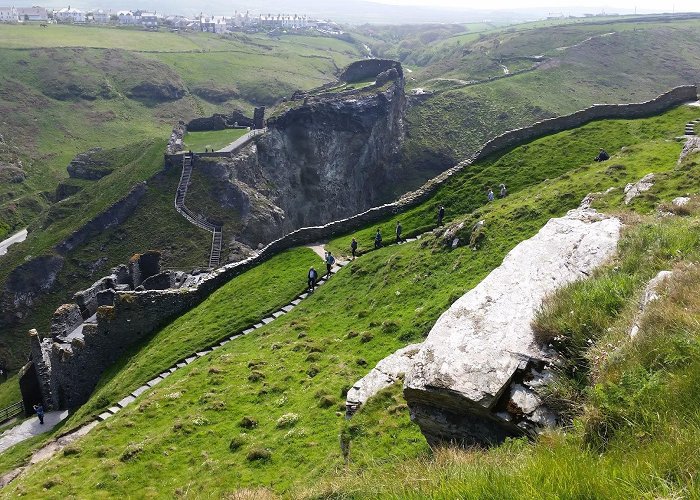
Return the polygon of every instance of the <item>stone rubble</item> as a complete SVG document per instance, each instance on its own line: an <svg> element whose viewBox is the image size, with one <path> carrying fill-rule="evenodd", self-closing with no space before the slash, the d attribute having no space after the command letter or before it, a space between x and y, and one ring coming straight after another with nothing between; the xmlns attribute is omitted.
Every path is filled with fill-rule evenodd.
<svg viewBox="0 0 700 500"><path fill-rule="evenodd" d="M625 204L629 204L634 198L638 196L642 193L648 191L654 185L655 177L653 173L650 173L646 175L636 183L630 183L625 186L624 191L625 195L624 200Z"/></svg>

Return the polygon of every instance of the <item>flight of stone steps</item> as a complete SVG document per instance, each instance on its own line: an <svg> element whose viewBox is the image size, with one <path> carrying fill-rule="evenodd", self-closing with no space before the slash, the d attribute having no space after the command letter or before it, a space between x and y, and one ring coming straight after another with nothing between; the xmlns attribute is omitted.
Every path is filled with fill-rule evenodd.
<svg viewBox="0 0 700 500"><path fill-rule="evenodd" d="M212 244L210 252L209 267L214 268L219 266L223 238L222 235L222 228L211 223L202 217L195 214L185 206L185 199L192 172L193 164L193 159L191 155L184 155L183 158L181 177L178 186L175 201L175 207L177 211L191 223L203 229L212 233Z"/></svg>
<svg viewBox="0 0 700 500"><path fill-rule="evenodd" d="M700 124L700 119L696 119L687 123L686 122L684 135L688 136L692 136L696 135L695 128L697 126Z"/></svg>

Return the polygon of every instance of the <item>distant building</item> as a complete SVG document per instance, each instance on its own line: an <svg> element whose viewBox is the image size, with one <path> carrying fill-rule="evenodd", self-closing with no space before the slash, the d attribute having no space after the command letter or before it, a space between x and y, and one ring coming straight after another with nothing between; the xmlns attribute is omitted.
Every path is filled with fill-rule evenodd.
<svg viewBox="0 0 700 500"><path fill-rule="evenodd" d="M117 14L118 20L120 25L132 25L137 24L136 17L131 11L119 11Z"/></svg>
<svg viewBox="0 0 700 500"><path fill-rule="evenodd" d="M85 13L81 10L72 8L70 6L61 9L54 13L54 17L58 22L69 23L85 23Z"/></svg>
<svg viewBox="0 0 700 500"><path fill-rule="evenodd" d="M273 15L269 14L265 15L261 14L258 19L258 24L267 28L286 28L295 29L306 28L308 25L308 20L307 16L281 14Z"/></svg>
<svg viewBox="0 0 700 500"><path fill-rule="evenodd" d="M144 12L140 12L140 24L148 29L153 29L157 28L159 24L162 20L162 16L156 13Z"/></svg>
<svg viewBox="0 0 700 500"><path fill-rule="evenodd" d="M227 30L227 24L226 19L222 16L200 16L200 27L201 31L205 32L216 33L225 33Z"/></svg>
<svg viewBox="0 0 700 500"><path fill-rule="evenodd" d="M248 10L244 13L235 11L234 15L229 21L229 25L232 27L244 27L252 24L254 18L250 14Z"/></svg>
<svg viewBox="0 0 700 500"><path fill-rule="evenodd" d="M0 7L0 22L10 22L15 23L20 21L19 15L17 9L14 7Z"/></svg>
<svg viewBox="0 0 700 500"><path fill-rule="evenodd" d="M93 21L94 22L98 24L108 24L110 21L110 13L105 11L101 9L97 10L92 13Z"/></svg>
<svg viewBox="0 0 700 500"><path fill-rule="evenodd" d="M17 8L18 15L21 22L29 21L46 22L49 18L47 9L42 7L36 6L31 7L23 7Z"/></svg>

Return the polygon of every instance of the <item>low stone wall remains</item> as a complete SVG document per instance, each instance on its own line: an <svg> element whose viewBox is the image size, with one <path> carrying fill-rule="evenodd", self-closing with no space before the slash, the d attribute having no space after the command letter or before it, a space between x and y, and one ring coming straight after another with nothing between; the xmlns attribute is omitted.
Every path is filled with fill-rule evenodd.
<svg viewBox="0 0 700 500"><path fill-rule="evenodd" d="M24 370L28 374L36 373L44 402L50 408L72 408L84 403L93 391L102 372L129 348L172 320L197 305L226 282L284 250L341 235L394 215L425 201L443 184L467 166L494 153L542 136L577 127L598 119L621 118L631 119L657 114L679 104L697 99L697 86L683 86L674 89L648 102L636 104L610 105L595 105L571 115L545 120L531 126L507 132L487 142L478 153L431 180L417 190L403 196L395 202L376 207L351 217L319 226L298 229L270 243L254 256L240 262L229 264L184 283L183 288L166 290L114 291L111 304L97 306L96 323L85 325L82 339L73 343L70 349L63 348L49 337L42 339L36 331L32 330L32 360L36 370Z"/></svg>

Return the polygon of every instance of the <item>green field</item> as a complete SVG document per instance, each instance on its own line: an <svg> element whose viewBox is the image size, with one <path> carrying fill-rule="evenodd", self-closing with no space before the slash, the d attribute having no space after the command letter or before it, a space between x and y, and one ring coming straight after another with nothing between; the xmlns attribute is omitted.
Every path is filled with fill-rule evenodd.
<svg viewBox="0 0 700 500"><path fill-rule="evenodd" d="M601 454L592 456L583 438L596 435L596 428L546 434L538 443L510 442L492 451L440 452L432 456L417 428L410 423L402 397L395 387L379 397L346 424L343 405L345 390L380 360L400 346L421 340L445 308L489 273L516 243L533 235L547 220L577 206L587 192L618 188L596 202L606 210L638 212L625 218L636 227L626 235L620 266L635 279L607 320L599 320L600 330L586 356L605 348L623 308L636 309L635 296L655 269L700 257L695 218L665 222L642 218L698 181L700 165L695 158L676 165L682 144L672 139L695 110L685 105L655 118L601 121L526 144L483 161L450 180L431 200L399 217L407 234L432 228L437 204L446 204L450 224L486 220L485 238L476 251L465 245L452 250L437 236L368 253L348 266L292 312L179 371L58 456L16 480L2 493L9 495L49 492L57 496L127 496L137 488L145 495L164 497L181 494L222 496L244 488L263 488L294 496L354 498L412 495L413 488L424 495L481 497L539 495L576 496L585 490L623 496L672 496L690 491L699 464L686 453L698 444L699 429L683 408L676 411L663 393L686 396L689 385L681 383L696 367L683 361L656 373L653 398L621 399L604 387L583 393L592 413L613 423L631 421L635 427L620 433ZM187 342L192 348L236 326L237 316L227 304L249 296L233 280L209 300L174 322L138 351L131 369L109 373L102 385L106 398L99 391L72 423L110 404L140 376L158 371L177 356L172 348ZM621 187L653 170L660 178L657 186L624 209ZM485 205L483 186L506 180L510 196ZM271 260L255 269L259 285L280 282ZM603 141L613 158L604 164L590 163L590 154ZM657 399L665 410L658 425L648 422ZM374 225L354 234L366 251ZM281 262L288 276L296 276L306 265ZM350 234L332 241L330 247L339 252L346 249ZM348 457L342 456L337 439L342 433L351 445ZM670 445L655 438L654 429L673 432ZM625 455L646 461L646 468L626 466ZM378 224L388 233L398 217ZM634 360L644 359L630 356L630 374L639 373ZM639 432L649 433L651 441L638 441ZM673 480L658 482L655 478L669 473ZM619 272L614 265L600 274ZM606 295L592 292L591 302ZM24 453L21 448L5 466ZM417 487L411 478L425 478ZM673 444L683 453L674 457ZM630 394L643 389L633 385ZM644 455L654 449L654 458Z"/></svg>
<svg viewBox="0 0 700 500"><path fill-rule="evenodd" d="M244 135L250 130L247 129L224 129L226 130L214 131L187 132L184 138L184 149L196 152L202 152L206 149L210 151L220 149L228 145Z"/></svg>

